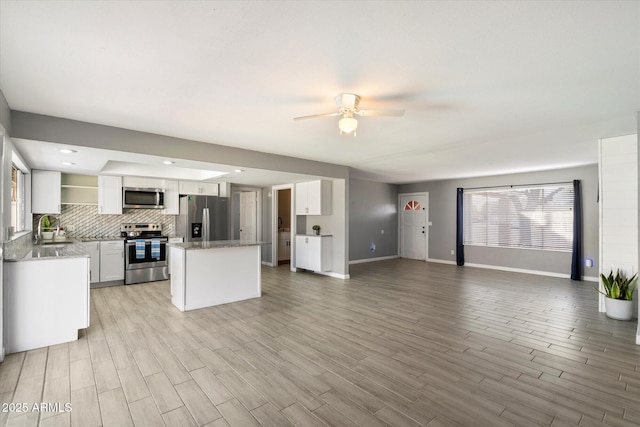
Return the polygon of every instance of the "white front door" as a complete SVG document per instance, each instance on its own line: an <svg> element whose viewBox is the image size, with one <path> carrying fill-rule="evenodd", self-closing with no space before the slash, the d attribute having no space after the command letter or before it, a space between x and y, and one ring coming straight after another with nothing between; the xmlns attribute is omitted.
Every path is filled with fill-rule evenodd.
<svg viewBox="0 0 640 427"><path fill-rule="evenodd" d="M427 260L428 249L427 245L428 241L428 193L421 193L417 194L403 194L399 195L400 247L400 257L423 260Z"/></svg>
<svg viewBox="0 0 640 427"><path fill-rule="evenodd" d="M253 191L249 191L245 192L240 192L240 240L257 240L257 192Z"/></svg>

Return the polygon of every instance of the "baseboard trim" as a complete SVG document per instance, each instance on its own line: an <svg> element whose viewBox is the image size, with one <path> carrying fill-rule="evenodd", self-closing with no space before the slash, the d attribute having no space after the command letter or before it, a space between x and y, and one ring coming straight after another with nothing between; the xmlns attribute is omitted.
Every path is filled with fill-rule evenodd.
<svg viewBox="0 0 640 427"><path fill-rule="evenodd" d="M638 321L638 326L636 334L636 345L640 345L640 321Z"/></svg>
<svg viewBox="0 0 640 427"><path fill-rule="evenodd" d="M469 263L465 263L464 266L468 267L479 268L512 272L545 276L570 279L570 274L558 273L545 271L525 269L516 268L483 264ZM431 262L452 265L458 265L455 261L428 258L426 262ZM593 282L597 282L599 281L598 277L592 276L583 276L583 281Z"/></svg>
<svg viewBox="0 0 640 427"><path fill-rule="evenodd" d="M315 274L331 277L345 280L350 278L350 274L342 274L330 271L325 272L308 270L300 268L296 268L293 272L306 271L310 273Z"/></svg>
<svg viewBox="0 0 640 427"><path fill-rule="evenodd" d="M266 266L273 267L274 267L274 264L272 262L262 261L261 264Z"/></svg>
<svg viewBox="0 0 640 427"><path fill-rule="evenodd" d="M350 278L350 275L348 274L341 274L333 272L313 272L322 275L345 280Z"/></svg>
<svg viewBox="0 0 640 427"><path fill-rule="evenodd" d="M357 264L364 263L381 261L385 260L396 259L398 258L398 255L391 255L393 256L388 256L372 258L353 260L349 261L349 264Z"/></svg>
<svg viewBox="0 0 640 427"><path fill-rule="evenodd" d="M550 277L570 279L571 278L570 274L545 271L516 268L497 266L482 264L469 263L465 263L465 266L479 268L497 270L527 274L537 275ZM593 278L588 276L583 278L583 280L588 281L597 281L597 278Z"/></svg>
<svg viewBox="0 0 640 427"><path fill-rule="evenodd" d="M443 264L452 265L456 265L456 263L455 261L447 260L435 259L429 258L425 261L428 262L439 263Z"/></svg>

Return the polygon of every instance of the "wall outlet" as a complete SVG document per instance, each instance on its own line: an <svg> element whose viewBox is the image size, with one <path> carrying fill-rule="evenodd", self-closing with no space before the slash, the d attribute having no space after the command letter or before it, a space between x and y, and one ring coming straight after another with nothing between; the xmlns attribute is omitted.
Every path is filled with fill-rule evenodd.
<svg viewBox="0 0 640 427"><path fill-rule="evenodd" d="M592 268L594 264L594 263L593 259L589 258L586 258L584 262L585 267L590 268Z"/></svg>
<svg viewBox="0 0 640 427"><path fill-rule="evenodd" d="M454 255L455 253L455 251L453 250L451 250L451 255Z"/></svg>
<svg viewBox="0 0 640 427"><path fill-rule="evenodd" d="M374 252L376 247L374 242L371 242L370 247L370 251L373 252Z"/></svg>
<svg viewBox="0 0 640 427"><path fill-rule="evenodd" d="M385 230L384 232L384 229L381 229L381 234L384 234Z"/></svg>

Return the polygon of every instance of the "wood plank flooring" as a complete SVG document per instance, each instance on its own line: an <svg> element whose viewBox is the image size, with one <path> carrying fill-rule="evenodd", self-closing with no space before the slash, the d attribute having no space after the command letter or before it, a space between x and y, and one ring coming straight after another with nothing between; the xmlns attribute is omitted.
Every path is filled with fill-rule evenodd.
<svg viewBox="0 0 640 427"><path fill-rule="evenodd" d="M636 323L611 320L597 312L597 296L592 283L403 260L351 265L352 279L344 281L308 273L290 273L287 266L262 269L263 298L183 313L170 305L169 282L91 289L91 325L76 342L10 355L0 366L0 401L27 404L28 412L0 412L0 426L268 426L573 426L640 426L640 346L634 346ZM61 404L33 412L32 405L42 403ZM71 403L71 412L64 412L64 403Z"/></svg>

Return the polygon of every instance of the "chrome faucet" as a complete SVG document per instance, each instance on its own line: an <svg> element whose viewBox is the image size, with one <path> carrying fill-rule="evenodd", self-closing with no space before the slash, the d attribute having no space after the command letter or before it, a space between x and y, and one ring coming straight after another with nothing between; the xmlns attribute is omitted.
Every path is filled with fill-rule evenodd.
<svg viewBox="0 0 640 427"><path fill-rule="evenodd" d="M42 238L42 221L44 217L47 217L54 218L56 222L56 230L55 234L57 235L59 234L60 226L60 221L59 217L50 215L43 215L39 218L38 223L36 239L37 240L41 240Z"/></svg>
<svg viewBox="0 0 640 427"><path fill-rule="evenodd" d="M43 215L39 218L38 223L37 231L36 240L41 240L42 238L42 221L45 216L47 216L48 215Z"/></svg>

